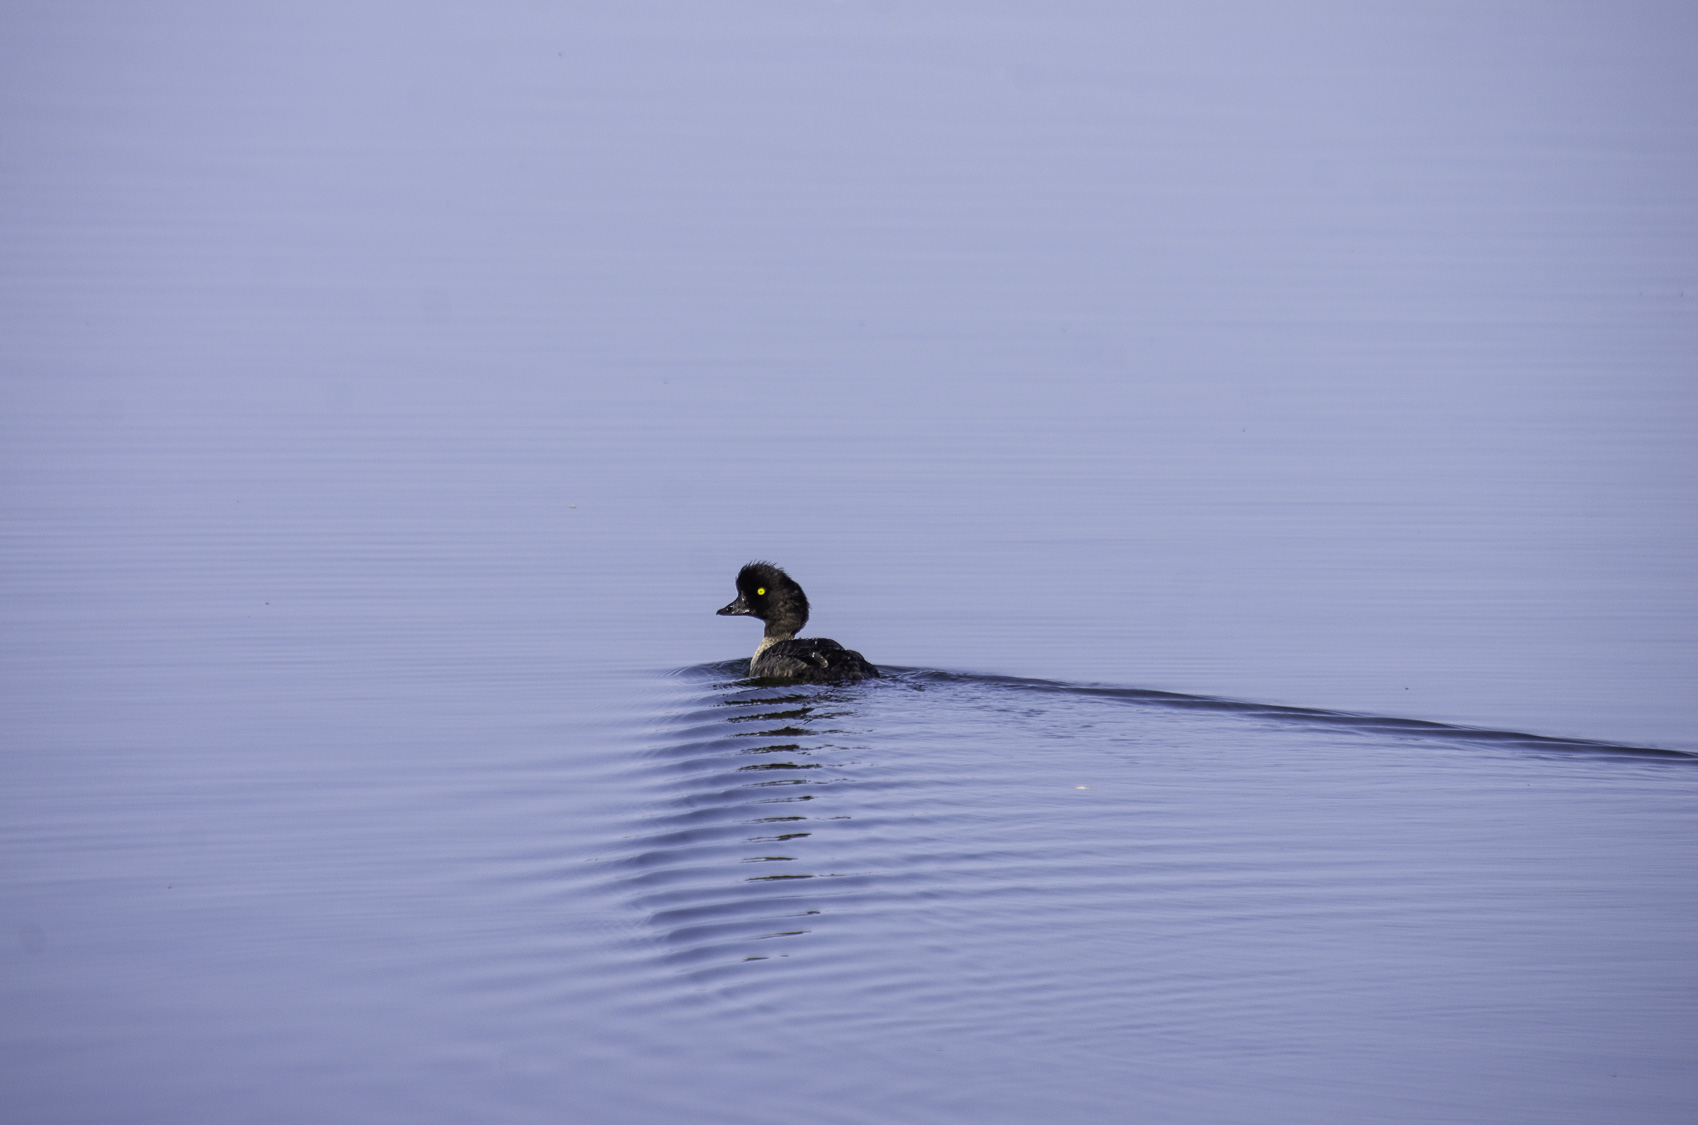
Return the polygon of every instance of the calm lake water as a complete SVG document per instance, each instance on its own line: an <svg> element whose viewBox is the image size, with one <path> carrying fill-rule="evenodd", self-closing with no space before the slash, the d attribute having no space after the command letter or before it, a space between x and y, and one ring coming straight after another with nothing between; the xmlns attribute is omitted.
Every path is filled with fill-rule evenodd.
<svg viewBox="0 0 1698 1125"><path fill-rule="evenodd" d="M9 1121L505 1122L1683 1122L1698 1116L1698 398L1697 15L1686 5L898 4L823 2L689 5L13 5L0 18L0 737L0 1116ZM712 615L752 557L785 564L813 599L813 632L862 650L887 676L846 688L743 683L758 627Z"/></svg>

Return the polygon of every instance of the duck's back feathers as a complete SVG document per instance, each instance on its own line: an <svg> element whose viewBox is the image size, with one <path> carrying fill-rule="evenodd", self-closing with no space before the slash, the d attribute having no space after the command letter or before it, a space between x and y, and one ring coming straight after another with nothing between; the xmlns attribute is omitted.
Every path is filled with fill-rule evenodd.
<svg viewBox="0 0 1698 1125"><path fill-rule="evenodd" d="M809 637L784 639L767 646L751 662L750 677L755 679L780 678L803 682L847 682L878 677L881 673L858 652L847 649L832 639Z"/></svg>

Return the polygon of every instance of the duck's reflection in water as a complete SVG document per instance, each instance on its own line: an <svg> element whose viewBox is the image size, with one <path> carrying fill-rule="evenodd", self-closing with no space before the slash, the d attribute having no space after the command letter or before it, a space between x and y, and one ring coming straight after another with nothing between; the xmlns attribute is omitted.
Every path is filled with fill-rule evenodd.
<svg viewBox="0 0 1698 1125"><path fill-rule="evenodd" d="M650 919L671 961L693 972L793 955L800 948L795 941L816 932L825 915L855 893L863 880L840 866L845 857L840 838L852 819L848 789L855 782L857 765L845 720L852 720L858 688L718 686L699 705L679 715L673 738L660 746L662 792L627 861L624 881Z"/></svg>

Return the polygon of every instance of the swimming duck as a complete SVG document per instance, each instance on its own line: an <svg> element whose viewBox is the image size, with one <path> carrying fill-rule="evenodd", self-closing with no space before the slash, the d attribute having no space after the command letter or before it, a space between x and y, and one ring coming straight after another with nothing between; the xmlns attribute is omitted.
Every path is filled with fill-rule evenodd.
<svg viewBox="0 0 1698 1125"><path fill-rule="evenodd" d="M808 620L809 606L804 590L780 568L768 562L753 562L743 567L736 578L737 600L718 610L717 615L751 615L765 622L764 636L750 663L749 676L755 679L775 678L803 682L846 682L881 676L878 670L855 651L846 649L833 639L794 637Z"/></svg>

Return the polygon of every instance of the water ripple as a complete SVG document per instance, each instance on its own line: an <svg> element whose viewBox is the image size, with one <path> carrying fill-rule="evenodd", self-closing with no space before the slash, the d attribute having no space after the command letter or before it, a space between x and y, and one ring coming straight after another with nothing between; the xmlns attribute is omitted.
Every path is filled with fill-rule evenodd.
<svg viewBox="0 0 1698 1125"><path fill-rule="evenodd" d="M1039 993L1083 1029L1087 1012L1114 1012L1123 1026L1193 1024L1207 1010L1278 1005L1293 949L1335 945L1339 935L1428 925L1435 911L1516 927L1548 908L1549 874L1535 856L1500 857L1505 826L1471 823L1469 810L1535 778L1541 762L1683 767L1698 760L1680 752L1112 687L906 669L870 684L773 689L736 680L741 661L675 672L678 697L646 750L655 800L613 861L619 892L645 916L662 964L732 996L777 998L771 963L783 961L786 985L838 996L846 1022L876 1024L877 997L895 991L961 1034L999 1017L1014 1018ZM994 985L968 986L974 961L997 966ZM1258 984L1231 1000L1221 992L1242 974ZM943 960L942 980L916 979L923 966Z"/></svg>

